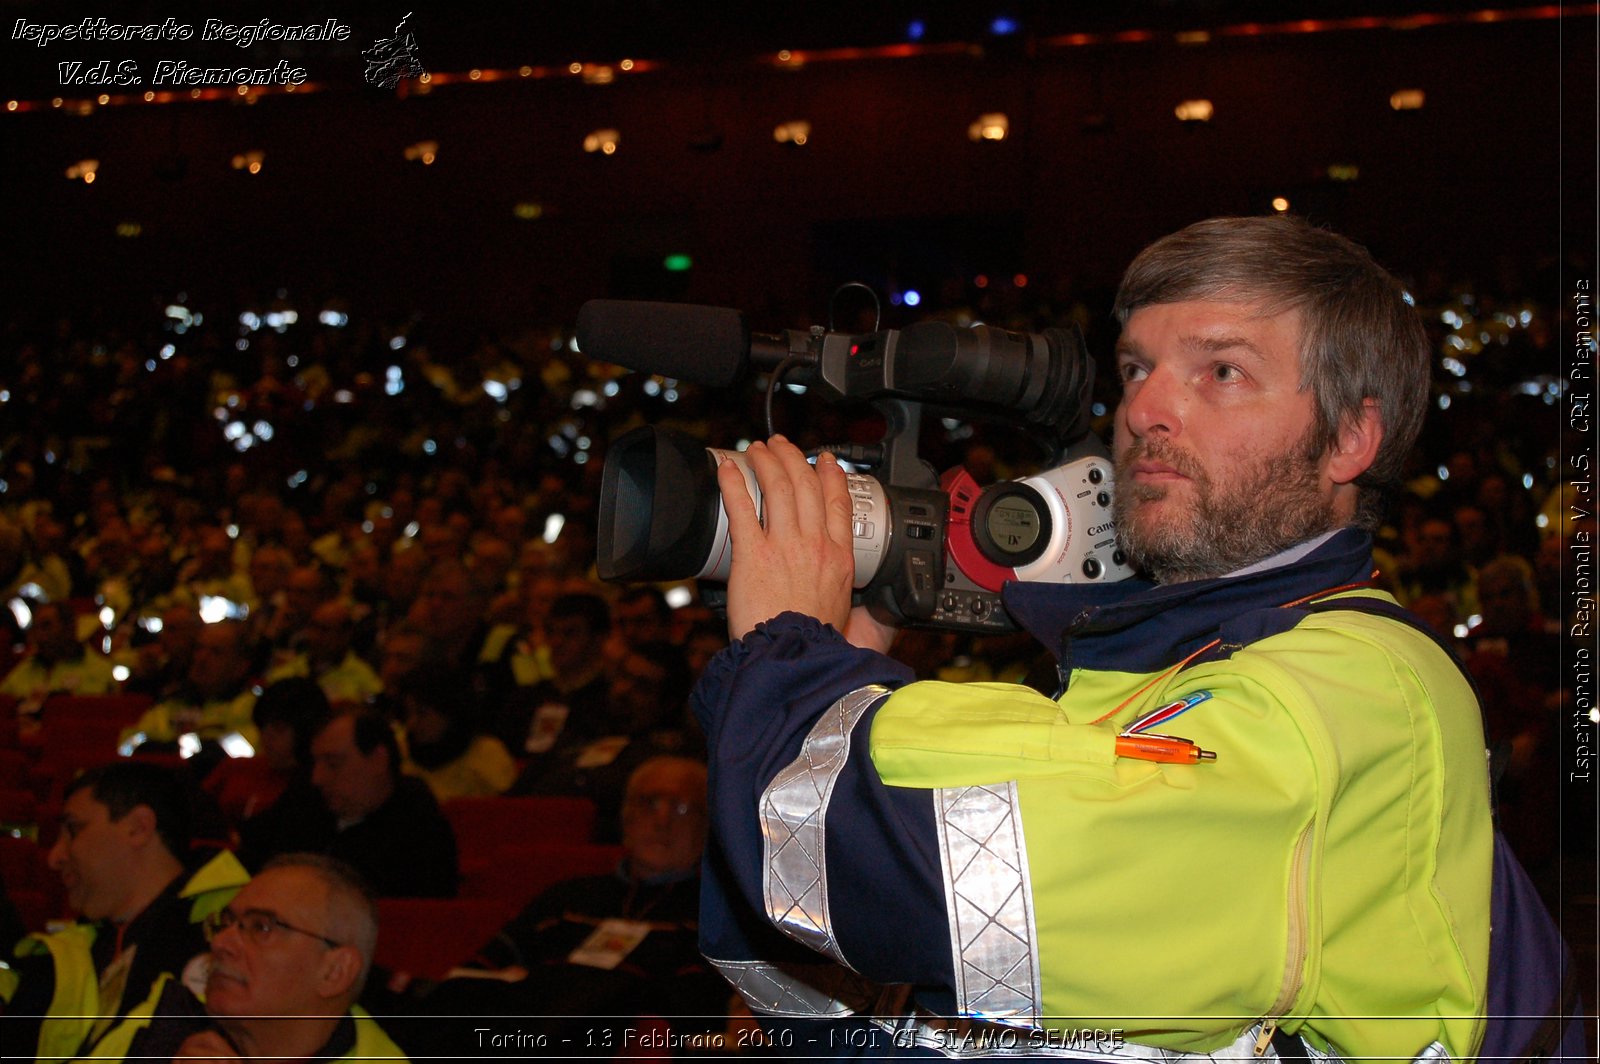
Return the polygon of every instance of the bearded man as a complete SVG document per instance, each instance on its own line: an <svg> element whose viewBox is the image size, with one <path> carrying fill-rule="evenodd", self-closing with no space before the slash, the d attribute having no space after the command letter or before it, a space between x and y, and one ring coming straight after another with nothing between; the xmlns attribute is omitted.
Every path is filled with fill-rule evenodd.
<svg viewBox="0 0 1600 1064"><path fill-rule="evenodd" d="M1352 242L1287 217L1211 219L1155 243L1131 264L1116 298L1121 399L1114 421L1119 544L1148 579L1067 585L1009 583L1002 594L1008 613L1058 655L1062 689L1054 701L1018 685L921 682L885 655L893 630L849 603L854 568L846 477L829 454L812 465L780 436L747 452L764 497L763 525L733 464L718 471L735 551L728 606L732 645L711 661L694 697L711 748L711 832L701 945L761 1016L821 1017L856 1030L811 1042L921 1055L980 1055L989 1048L1098 1059L1273 1055L1290 1031L1288 1051L1346 1057L1471 1058L1484 1035L1492 838L1480 716L1468 684L1446 655L1372 587L1371 533L1418 432L1428 397L1428 346L1402 286Z"/></svg>

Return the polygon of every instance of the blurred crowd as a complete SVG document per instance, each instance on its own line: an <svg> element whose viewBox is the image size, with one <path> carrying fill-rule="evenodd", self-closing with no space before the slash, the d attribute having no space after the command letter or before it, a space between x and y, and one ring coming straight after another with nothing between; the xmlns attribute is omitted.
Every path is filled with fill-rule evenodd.
<svg viewBox="0 0 1600 1064"><path fill-rule="evenodd" d="M619 588L595 578L598 503L607 442L638 424L671 425L719 447L766 434L760 380L731 396L586 360L565 325L531 329L517 336L466 335L419 318L378 322L336 300L310 301L283 293L250 305L193 307L180 293L120 321L10 322L0 352L0 686L20 744L55 741L73 722L50 718L62 695L143 695L138 713L72 770L124 757L167 761L209 796L196 830L256 870L277 855L314 852L350 863L382 897L453 896L464 859L440 803L502 795L580 796L595 805L594 842L626 843L630 778L653 759L699 759L704 742L687 708L691 684L727 639L694 583ZM1504 827L1542 887L1555 890L1557 748L1570 706L1557 646L1577 607L1560 574L1594 527L1572 522L1572 471L1563 469L1559 306L1541 305L1516 278L1491 288L1421 277L1413 292L1436 345L1435 406L1406 488L1380 538L1381 581L1459 651L1482 690ZM1103 294L1015 282L950 281L918 311L959 323L1080 327L1104 369L1114 334ZM894 651L926 677L1054 681L1027 639L907 630ZM980 483L1036 472L1049 456L1015 427L929 417L919 451L938 469L964 462ZM780 387L774 427L804 444L875 441L883 426L874 414ZM1111 373L1100 372L1094 412L1102 429L1115 399ZM56 818L66 783L41 790L40 820ZM669 821L688 799L656 800ZM795 314L762 326L810 325Z"/></svg>

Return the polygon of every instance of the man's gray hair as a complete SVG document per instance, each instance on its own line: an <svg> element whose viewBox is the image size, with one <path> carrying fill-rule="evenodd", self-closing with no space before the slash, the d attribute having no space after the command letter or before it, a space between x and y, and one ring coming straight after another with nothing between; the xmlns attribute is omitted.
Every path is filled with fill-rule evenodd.
<svg viewBox="0 0 1600 1064"><path fill-rule="evenodd" d="M1400 478L1427 409L1430 358L1422 322L1399 281L1377 264L1365 249L1345 238L1288 215L1216 218L1196 223L1149 246L1129 266L1115 299L1114 314L1123 324L1139 307L1193 300L1258 303L1267 315L1294 309L1302 313L1301 390L1311 389L1316 417L1312 442L1319 457L1334 443L1341 427L1360 417L1366 400L1375 400L1384 433L1372 466L1355 481L1359 491L1356 524L1376 529Z"/></svg>
<svg viewBox="0 0 1600 1064"><path fill-rule="evenodd" d="M378 935L378 908L375 894L362 875L347 863L325 855L301 852L280 854L267 861L262 871L293 868L306 870L317 877L329 891L328 937L342 944L356 947L362 958L361 971L350 992L353 999L360 996L372 964Z"/></svg>

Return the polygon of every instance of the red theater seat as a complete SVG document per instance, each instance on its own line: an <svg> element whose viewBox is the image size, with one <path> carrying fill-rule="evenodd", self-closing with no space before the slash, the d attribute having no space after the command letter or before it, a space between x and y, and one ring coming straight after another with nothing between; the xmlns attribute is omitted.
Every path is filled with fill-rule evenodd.
<svg viewBox="0 0 1600 1064"><path fill-rule="evenodd" d="M379 899L379 932L375 963L394 972L409 972L414 976L439 980L452 968L464 963L516 913L516 907L503 901L476 898L472 899Z"/></svg>

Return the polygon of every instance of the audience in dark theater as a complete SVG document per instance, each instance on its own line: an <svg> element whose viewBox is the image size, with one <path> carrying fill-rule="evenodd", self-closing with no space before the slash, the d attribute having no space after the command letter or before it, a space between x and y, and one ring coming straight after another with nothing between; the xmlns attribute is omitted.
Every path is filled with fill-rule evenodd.
<svg viewBox="0 0 1600 1064"><path fill-rule="evenodd" d="M695 580L618 587L596 576L602 469L614 440L638 425L672 426L711 446L734 448L772 428L804 448L878 441L882 416L823 403L816 389L763 391L763 373L724 391L593 361L577 351L574 314L548 312L517 331L464 328L426 312L371 311L312 274L224 294L149 290L142 312L84 300L69 313L15 311L0 330L0 909L29 934L0 953L0 1038L8 1051L69 1059L104 1043L126 1057L247 1051L333 1060L368 1053L468 1056L458 1029L397 1022L386 1035L356 1002L390 1013L709 1017L695 1032L723 1031L734 1004L695 947L700 864L707 831L705 738L686 707L695 679L728 644L725 620ZM1562 418L1560 263L1496 263L1488 254L1451 275L1423 260L1393 263L1423 319L1434 354L1429 417L1377 542L1378 581L1458 653L1482 692L1499 824L1549 904L1572 892L1563 870L1593 855L1594 792L1559 791L1576 707L1561 634L1589 630L1593 605L1562 579L1578 560L1592 573L1594 497L1576 495ZM1081 326L1095 363L1094 428L1105 438L1118 391L1110 294L1081 281L1063 259L1056 274L930 266L919 300L885 305L883 328L929 319L1026 331ZM906 630L892 652L923 679L1059 684L1054 660L1028 637ZM917 449L937 472L968 464L982 484L1037 473L1044 458L1037 441L1015 426L928 416ZM750 312L760 328L811 326L825 300L794 291ZM384 957L428 936L441 969L407 986ZM333 1017L324 1025L257 1023L259 1014Z"/></svg>
<svg viewBox="0 0 1600 1064"><path fill-rule="evenodd" d="M622 804L622 861L613 873L565 880L546 889L445 981L430 989L418 1009L432 1015L526 1015L551 1034L584 1040L593 1034L593 1017L617 1017L631 1025L640 1017L680 1017L678 1032L720 1030L729 1007L730 987L699 953L697 938L700 862L707 831L705 767L702 762L674 756L656 756L643 762L629 775ZM464 1045L459 1031L436 1025L405 1025L405 1047L415 1055L447 1055ZM619 1030L610 1032L608 1046L624 1048Z"/></svg>

